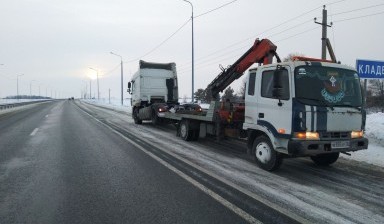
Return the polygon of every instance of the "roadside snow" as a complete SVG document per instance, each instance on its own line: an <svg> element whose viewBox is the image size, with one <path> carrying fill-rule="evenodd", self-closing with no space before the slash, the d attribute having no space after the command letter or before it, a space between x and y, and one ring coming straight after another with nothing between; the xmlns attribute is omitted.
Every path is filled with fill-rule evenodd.
<svg viewBox="0 0 384 224"><path fill-rule="evenodd" d="M384 113L380 112L367 115L366 128L365 134L369 141L368 148L367 150L363 150L355 152L353 152L351 156L343 155L342 154L343 158L351 159L368 163L384 167Z"/></svg>
<svg viewBox="0 0 384 224"><path fill-rule="evenodd" d="M367 150L361 150L356 152L352 152L350 156L342 154L341 155L342 158L355 160L379 166L384 167L384 113L378 111L378 113L367 114L366 128L365 135L369 141L369 145ZM83 100L83 101L117 110L126 112L131 113L130 100L126 98L122 107L119 100L111 100L110 104L107 100L99 100L101 101L93 100ZM203 108L208 108L210 104L201 104L200 106Z"/></svg>
<svg viewBox="0 0 384 224"><path fill-rule="evenodd" d="M38 101L43 101L46 99L0 99L0 105L6 104L19 103L25 102Z"/></svg>

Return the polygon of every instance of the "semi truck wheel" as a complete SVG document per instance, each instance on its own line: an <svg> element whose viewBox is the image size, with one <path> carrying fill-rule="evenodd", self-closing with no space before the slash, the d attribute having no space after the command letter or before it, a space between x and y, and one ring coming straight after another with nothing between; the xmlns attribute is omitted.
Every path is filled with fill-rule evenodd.
<svg viewBox="0 0 384 224"><path fill-rule="evenodd" d="M258 166L265 170L270 171L272 171L277 169L281 166L282 162L282 157L279 153L275 151L268 137L264 136L259 136L254 140L253 147L254 157L256 162Z"/></svg>
<svg viewBox="0 0 384 224"><path fill-rule="evenodd" d="M317 156L311 156L312 161L316 164L320 166L326 166L334 163L338 160L339 156L340 153L338 152L336 153L332 153L316 155Z"/></svg>
<svg viewBox="0 0 384 224"><path fill-rule="evenodd" d="M142 119L141 121L138 117L139 110L138 108L134 108L133 111L132 115L134 120L134 123L137 124L142 124Z"/></svg>
<svg viewBox="0 0 384 224"><path fill-rule="evenodd" d="M180 124L180 136L183 140L188 141L192 140L193 136L193 131L189 129L189 122L186 120L182 120Z"/></svg>

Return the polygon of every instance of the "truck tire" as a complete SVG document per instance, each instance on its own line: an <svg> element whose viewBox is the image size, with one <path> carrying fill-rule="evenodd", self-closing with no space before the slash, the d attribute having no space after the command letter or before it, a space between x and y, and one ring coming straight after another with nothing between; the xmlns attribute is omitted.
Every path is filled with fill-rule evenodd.
<svg viewBox="0 0 384 224"><path fill-rule="evenodd" d="M194 135L192 130L190 130L189 126L189 122L186 120L182 120L180 124L180 136L183 140L187 141L191 141L193 139Z"/></svg>
<svg viewBox="0 0 384 224"><path fill-rule="evenodd" d="M160 118L158 117L155 111L156 110L152 110L151 121L152 119L152 124L157 125L159 125L161 122Z"/></svg>
<svg viewBox="0 0 384 224"><path fill-rule="evenodd" d="M265 170L270 171L277 170L281 165L283 160L281 154L275 151L268 137L264 136L259 136L254 140L253 147L254 159L258 166Z"/></svg>
<svg viewBox="0 0 384 224"><path fill-rule="evenodd" d="M340 153L338 152L336 153L332 153L322 154L314 156L311 156L312 161L316 164L320 166L327 166L334 163L338 160L339 156Z"/></svg>
<svg viewBox="0 0 384 224"><path fill-rule="evenodd" d="M133 120L134 118L134 123L137 124L142 124L142 119L141 121L138 117L139 110L136 106L133 110L132 114Z"/></svg>

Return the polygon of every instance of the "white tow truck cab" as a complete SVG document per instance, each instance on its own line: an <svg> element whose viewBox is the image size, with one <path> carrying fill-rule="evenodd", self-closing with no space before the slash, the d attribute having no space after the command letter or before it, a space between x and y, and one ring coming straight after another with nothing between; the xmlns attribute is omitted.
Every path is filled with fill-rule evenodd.
<svg viewBox="0 0 384 224"><path fill-rule="evenodd" d="M362 96L359 78L354 68L334 63L314 61L293 61L291 62L264 65L249 71L246 85L245 104L245 112L243 128L248 134L248 148L263 168L273 169L279 166L282 155L294 156L311 156L315 163L322 165L327 165L336 161L340 152L355 151L368 148L368 140L362 136L365 124L365 112L363 108Z"/></svg>

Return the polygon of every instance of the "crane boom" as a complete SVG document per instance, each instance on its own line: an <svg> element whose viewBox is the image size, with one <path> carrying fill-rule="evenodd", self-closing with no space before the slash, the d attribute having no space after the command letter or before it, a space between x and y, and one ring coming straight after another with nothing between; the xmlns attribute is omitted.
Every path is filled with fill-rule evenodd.
<svg viewBox="0 0 384 224"><path fill-rule="evenodd" d="M274 56L276 57L278 62L281 62L279 57L276 52L277 46L272 43L269 39L261 39L263 40L256 39L252 47L244 54L233 64L226 69L222 69L223 71L208 85L207 89L213 98L217 99L219 92L221 92L226 88L234 81L242 76L245 71L254 63L265 64L271 64Z"/></svg>

